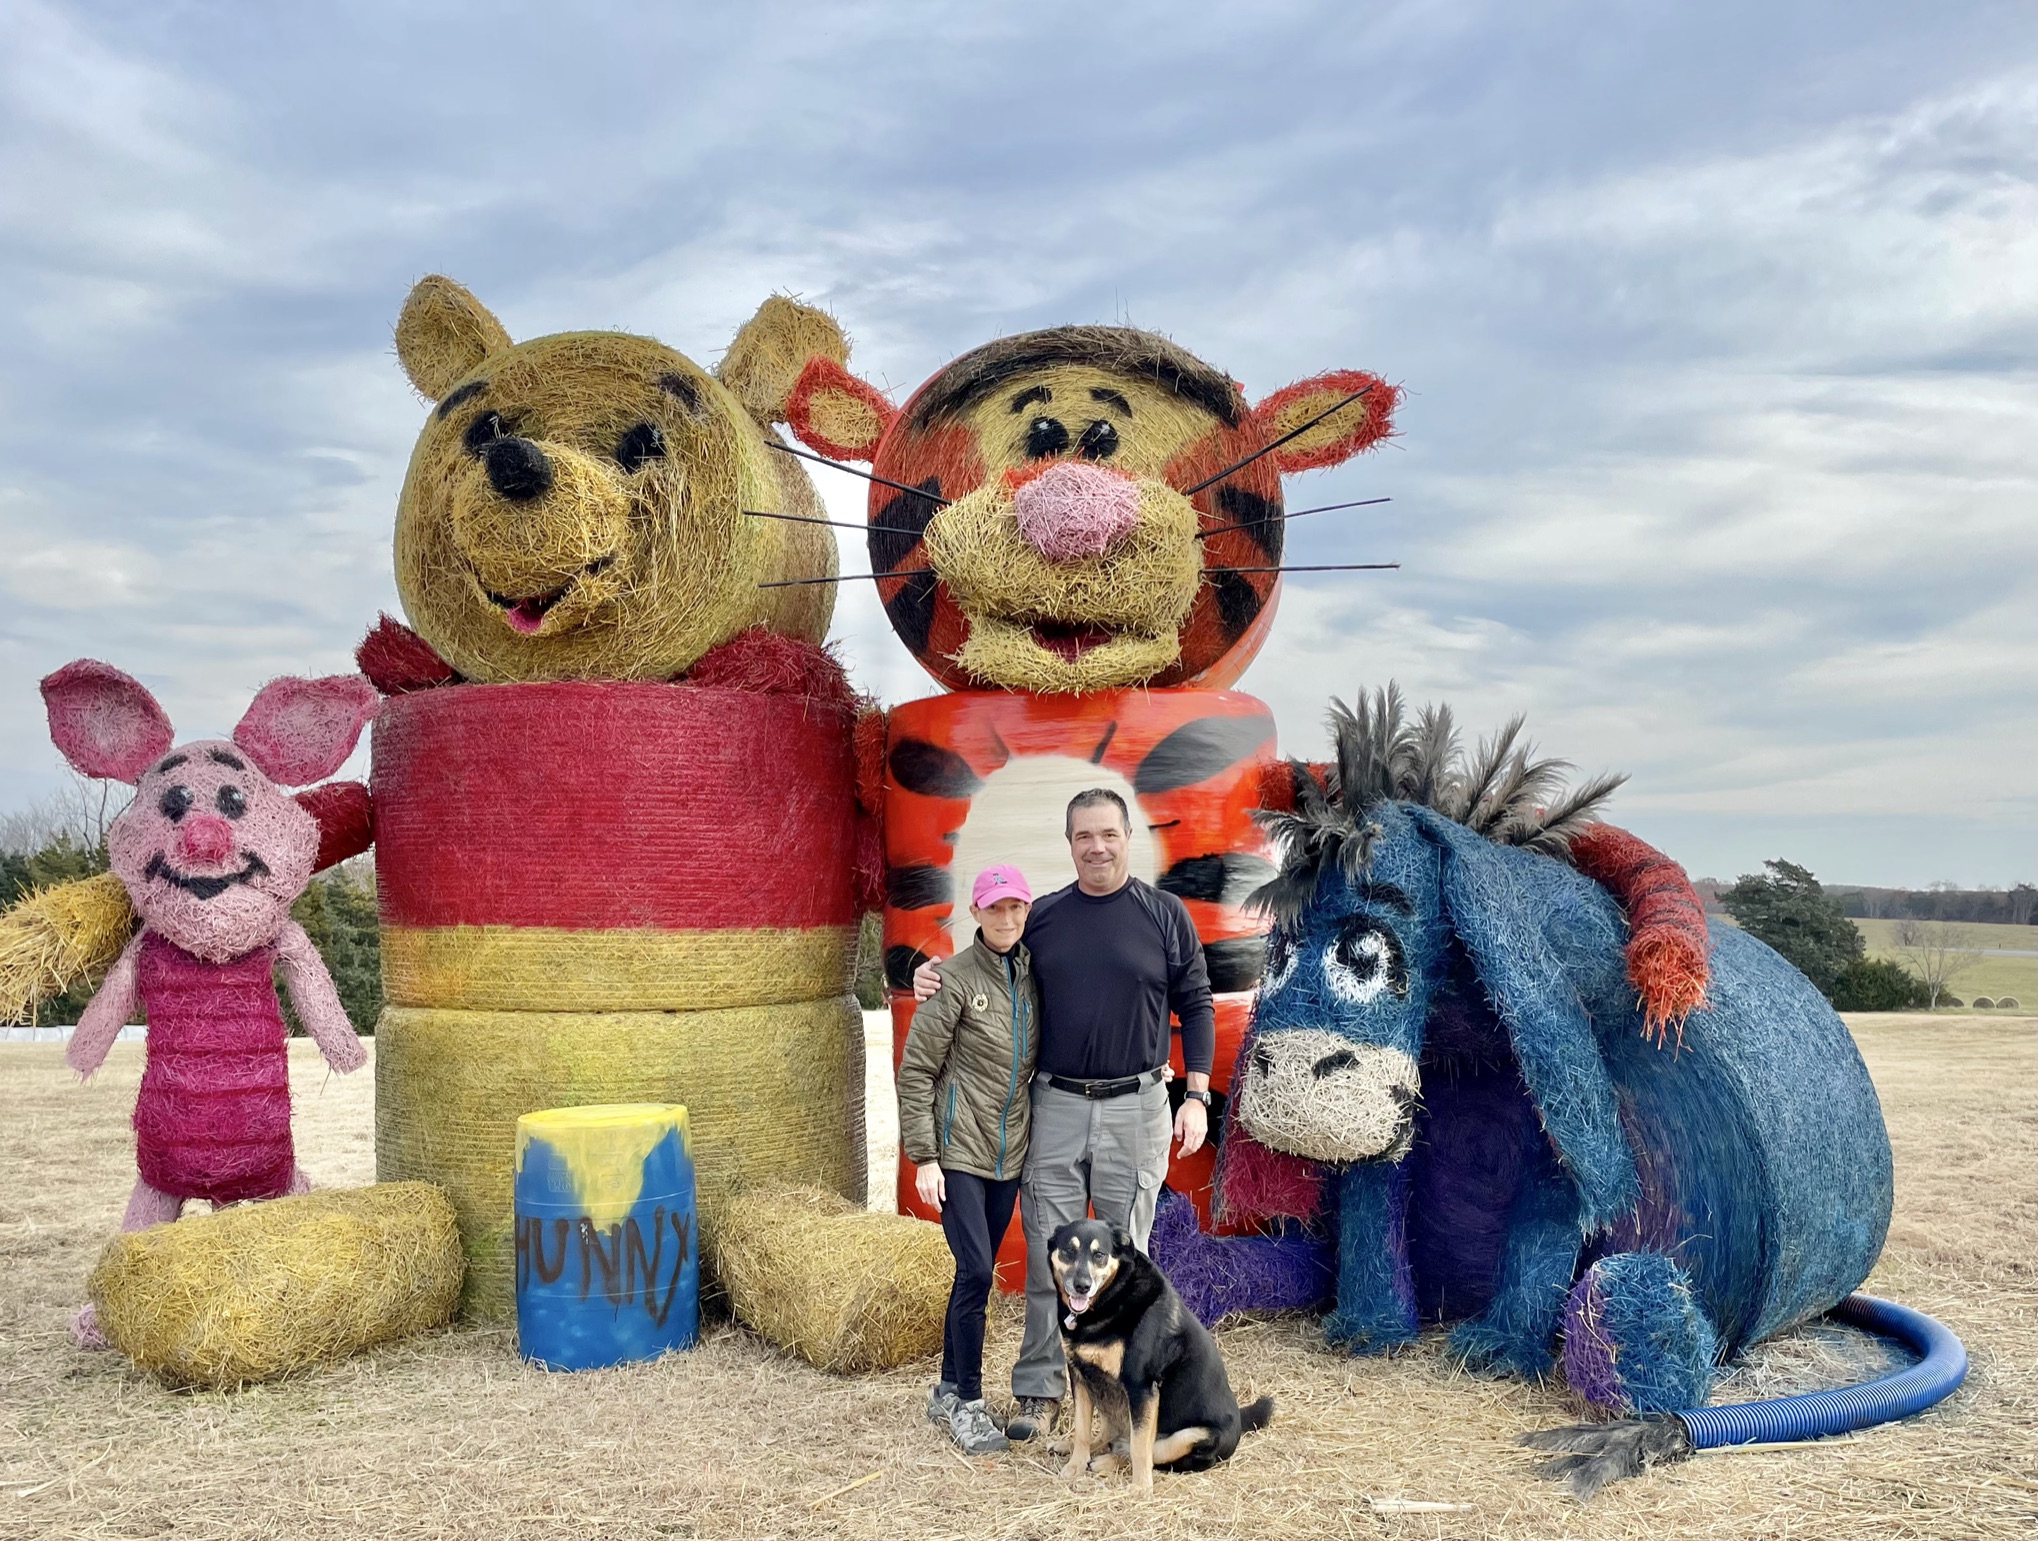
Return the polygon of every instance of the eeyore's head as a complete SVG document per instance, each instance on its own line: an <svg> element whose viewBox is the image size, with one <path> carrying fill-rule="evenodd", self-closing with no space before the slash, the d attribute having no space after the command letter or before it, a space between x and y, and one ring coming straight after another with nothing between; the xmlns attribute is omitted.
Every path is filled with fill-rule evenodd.
<svg viewBox="0 0 2038 1541"><path fill-rule="evenodd" d="M1475 955L1506 950L1506 939L1489 935L1495 924L1518 930L1534 911L1514 881L1525 851L1559 851L1623 779L1603 776L1562 794L1563 761L1532 759L1517 718L1467 760L1447 707L1430 707L1410 721L1392 684L1352 710L1337 703L1332 714L1338 757L1326 790L1297 764L1297 811L1262 816L1283 853L1280 874L1254 898L1276 918L1252 1030L1242 1058L1236 1116L1259 1143L1293 1155L1336 1163L1399 1159L1413 1136L1424 1045L1456 945ZM1540 936L1523 941L1532 955L1544 954Z"/></svg>

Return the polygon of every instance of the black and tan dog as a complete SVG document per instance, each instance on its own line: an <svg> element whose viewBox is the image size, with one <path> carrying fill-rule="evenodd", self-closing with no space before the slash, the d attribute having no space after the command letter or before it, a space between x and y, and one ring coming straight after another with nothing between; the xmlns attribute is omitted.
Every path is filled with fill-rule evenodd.
<svg viewBox="0 0 2038 1541"><path fill-rule="evenodd" d="M1094 1219L1062 1224L1050 1238L1050 1262L1063 1310L1061 1339L1069 1362L1074 1403L1073 1443L1064 1476L1072 1479L1090 1468L1093 1444L1102 1444L1107 1453L1096 1470L1117 1469L1110 1448L1118 1437L1126 1438L1132 1471L1141 1496L1151 1496L1153 1469L1200 1471L1232 1456L1242 1434L1264 1427L1272 1416L1272 1398L1265 1395L1241 1410L1230 1386L1219 1351L1204 1325L1186 1308L1162 1271L1136 1248L1129 1232Z"/></svg>

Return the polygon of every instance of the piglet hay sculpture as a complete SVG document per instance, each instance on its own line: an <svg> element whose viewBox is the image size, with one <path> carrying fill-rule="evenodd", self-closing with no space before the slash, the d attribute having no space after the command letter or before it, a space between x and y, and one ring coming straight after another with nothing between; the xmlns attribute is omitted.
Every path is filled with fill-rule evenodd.
<svg viewBox="0 0 2038 1541"><path fill-rule="evenodd" d="M738 1318L776 1344L829 1372L845 1374L887 1370L939 1351L955 1265L939 1226L911 1216L874 1214L818 1188L782 1187L747 1191L728 1202L710 1242L715 1270L728 1289Z"/></svg>
<svg viewBox="0 0 2038 1541"><path fill-rule="evenodd" d="M412 1182L293 1195L267 1204L234 1206L179 1222L121 1234L108 1244L88 1283L101 1332L112 1346L171 1385L224 1390L347 1357L368 1347L446 1325L457 1304L464 1261L453 1207L434 1185Z"/></svg>

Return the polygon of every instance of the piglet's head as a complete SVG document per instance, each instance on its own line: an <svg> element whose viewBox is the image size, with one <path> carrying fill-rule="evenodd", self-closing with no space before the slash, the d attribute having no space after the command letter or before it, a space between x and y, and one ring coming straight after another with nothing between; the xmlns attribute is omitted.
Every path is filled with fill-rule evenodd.
<svg viewBox="0 0 2038 1541"><path fill-rule="evenodd" d="M377 708L377 694L356 676L275 680L263 688L228 740L198 740L174 747L170 721L146 688L126 673L89 659L65 666L41 681L53 740L69 762L85 775L135 784L136 796L107 831L111 865L145 924L189 953L223 962L273 940L312 873L319 835L313 818L282 788L321 780L339 769Z"/></svg>

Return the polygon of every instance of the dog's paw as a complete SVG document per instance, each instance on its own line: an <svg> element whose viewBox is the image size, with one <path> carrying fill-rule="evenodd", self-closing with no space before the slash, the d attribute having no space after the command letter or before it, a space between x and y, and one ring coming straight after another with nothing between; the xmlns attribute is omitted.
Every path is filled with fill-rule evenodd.
<svg viewBox="0 0 2038 1541"><path fill-rule="evenodd" d="M1044 1443L1044 1452L1050 1456L1067 1457L1073 1449L1073 1436L1051 1436Z"/></svg>
<svg viewBox="0 0 2038 1541"><path fill-rule="evenodd" d="M1088 1472L1094 1476L1109 1476L1127 1468L1130 1463L1125 1453L1113 1448L1093 1458L1088 1465Z"/></svg>

